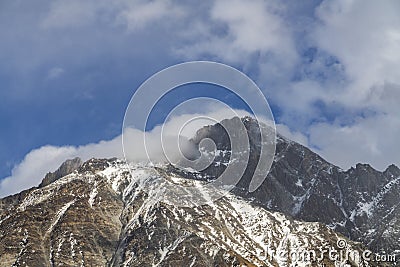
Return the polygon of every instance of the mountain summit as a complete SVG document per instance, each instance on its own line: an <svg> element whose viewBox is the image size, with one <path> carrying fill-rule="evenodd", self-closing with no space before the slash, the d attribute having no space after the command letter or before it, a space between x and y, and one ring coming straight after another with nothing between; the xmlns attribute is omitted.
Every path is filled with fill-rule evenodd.
<svg viewBox="0 0 400 267"><path fill-rule="evenodd" d="M383 172L379 172L367 164L358 164L353 168L346 171L328 162L309 149L278 134L277 133L275 158L270 171L264 182L255 192L249 193L247 187L256 166L260 151L260 124L255 120L249 117L243 117L240 122L245 125L250 144L250 160L244 175L233 192L268 210L278 211L299 220L322 223L352 239L364 243L371 249L375 251L400 253L400 186L400 170L396 165L391 165ZM215 141L217 151L221 151L210 166L202 172L215 177L223 172L230 157L229 139L221 126L217 124L199 129L194 139L197 144L204 138L209 138ZM240 123L236 117L232 122Z"/></svg>
<svg viewBox="0 0 400 267"><path fill-rule="evenodd" d="M376 252L395 252L399 243L399 198L398 193L400 170L392 165L383 173L361 164L347 171L330 164L308 149L281 136L277 137L276 156L270 172L261 186L254 192L247 191L248 180L258 156L259 124L252 119L242 118L250 143L250 163L242 178L232 192L214 202L192 208L175 206L163 201L163 185L176 183L196 186L207 181L201 178L214 179L229 163L231 147L218 124L200 129L192 141L199 145L204 137L214 140L218 153L211 165L200 173L177 170L169 165L149 166L145 164L129 164L117 159L93 159L83 163L78 159L66 162L54 174L48 174L40 186L0 200L0 266L336 266L346 264L350 266L386 266L361 258L367 247ZM327 252L336 251L336 258Z"/></svg>

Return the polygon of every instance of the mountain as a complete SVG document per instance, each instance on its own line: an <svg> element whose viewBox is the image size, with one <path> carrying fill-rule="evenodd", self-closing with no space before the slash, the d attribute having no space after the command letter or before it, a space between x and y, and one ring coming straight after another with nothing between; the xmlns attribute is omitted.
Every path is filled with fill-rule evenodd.
<svg viewBox="0 0 400 267"><path fill-rule="evenodd" d="M346 171L328 162L309 149L278 134L276 141L276 151L274 161L270 171L264 182L256 191L249 193L248 187L260 153L260 127L266 127L250 117L245 117L240 120L231 118L229 123L223 121L219 124L205 127L199 130L193 140L198 147L201 139L208 138L215 142L218 153L210 166L201 172L205 175L217 177L224 171L232 153L230 149L228 131L241 123L245 126L250 144L250 161L246 170L234 193L252 201L252 203L273 211L279 211L298 220L322 223L352 239L366 244L371 250L375 251L400 254L400 169L394 165L389 166L384 172L379 172L367 164L358 164L353 168Z"/></svg>
<svg viewBox="0 0 400 267"><path fill-rule="evenodd" d="M83 164L82 160L78 157L76 157L76 158L68 160L65 161L55 172L51 172L47 173L45 177L39 185L39 187L43 187L55 181L60 178L65 176L69 174L77 169Z"/></svg>
<svg viewBox="0 0 400 267"><path fill-rule="evenodd" d="M269 174L258 189L250 193L248 189L257 161L260 157L261 127L269 128L248 117L235 118L200 129L191 141L204 153L207 147L202 147L202 140L210 138L214 141L217 151L211 165L199 173L188 169L183 171L169 165L128 164L118 159L93 159L83 163L80 159L67 160L56 172L47 174L39 186L0 200L0 266L392 266L398 262L378 263L361 257L369 249L375 252L390 254L399 252L399 184L400 170L393 165L383 172L379 172L367 165L358 164L355 168L345 171L329 163L307 148L278 135L276 142L276 154ZM250 147L248 163L242 178L231 192L222 191L223 197L215 201L200 206L190 207L178 205L164 197L166 187L173 196L183 196L181 190L183 186L203 189L206 183L218 177L229 163L233 152L225 126L232 127L237 136L238 123L243 123ZM209 199L211 192L200 189L200 198ZM338 263L338 258L347 260Z"/></svg>
<svg viewBox="0 0 400 267"><path fill-rule="evenodd" d="M359 258L352 259L364 250L363 245L348 240L322 224L297 221L279 212L272 212L252 204L240 197L230 193L213 203L193 208L174 206L161 201L160 194L165 183L177 182L198 183L202 182L176 175L164 166L152 167L144 165L129 165L117 159L105 160L93 159L86 162L73 172L42 187L33 188L15 195L1 199L0 228L0 266L286 266L305 265L307 257L315 267L319 258L323 258L319 266L334 266L334 258L322 257L319 248L341 251L344 242L349 253L349 266L367 266L366 262Z"/></svg>

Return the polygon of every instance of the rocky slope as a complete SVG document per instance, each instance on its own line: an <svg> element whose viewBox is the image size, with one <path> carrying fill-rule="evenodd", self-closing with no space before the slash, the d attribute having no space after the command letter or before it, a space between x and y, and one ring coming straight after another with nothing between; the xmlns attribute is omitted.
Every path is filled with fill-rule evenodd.
<svg viewBox="0 0 400 267"><path fill-rule="evenodd" d="M54 172L50 172L46 174L46 175L42 181L39 185L39 187L42 187L47 185L57 180L58 179L63 177L71 173L76 170L83 164L82 160L78 157L76 157L76 158L68 160L67 160Z"/></svg>
<svg viewBox="0 0 400 267"><path fill-rule="evenodd" d="M327 162L309 149L278 135L276 145L276 155L270 172L263 183L256 191L249 193L248 187L259 157L260 137L259 123L248 117L242 119L234 118L224 123L237 130L236 123L243 123L250 144L249 162L242 178L232 192L217 201L193 208L177 206L162 197L166 188L178 190L171 195L182 196L178 184L201 189L206 180L217 178L230 162L232 152L228 136L222 126L218 124L200 129L192 141L198 145L205 137L214 140L216 145L215 159L210 166L201 172L181 171L169 165L151 166L137 164L129 165L117 159L104 160L94 159L84 163L77 159L66 161L56 172L47 174L40 186L0 200L0 266L334 266L339 262L327 252L334 250L347 260L348 266L394 266L393 257L385 264L366 260L360 256L366 247L381 254L399 254L400 234L399 209L400 170L392 164L383 172L378 172L368 165L360 164L349 170L345 171ZM209 192L200 190L200 198L209 199Z"/></svg>
<svg viewBox="0 0 400 267"><path fill-rule="evenodd" d="M329 258L327 252L321 255L320 249L335 249L337 252L343 250L343 242L347 242L346 249L350 266L367 266L367 262L357 256L363 249L361 244L346 240L340 235L322 224L296 221L278 212L270 212L261 207L256 206L237 196L230 194L213 203L193 208L178 207L159 200L165 183L203 183L192 179L187 179L172 172L163 166L153 167L137 165L130 166L118 160L98 160L94 159L87 162L71 173L45 186L31 189L0 200L0 266L7 266L319 266L335 266L335 257Z"/></svg>
<svg viewBox="0 0 400 267"><path fill-rule="evenodd" d="M313 222L320 222L354 240L362 242L375 251L400 254L400 169L392 164L383 172L377 171L367 164L358 164L353 168L345 171L326 161L318 155L302 145L284 138L278 134L276 142L276 154L271 170L264 182L255 192L249 193L247 187L254 171L256 161L259 155L259 147L260 137L259 124L251 118L247 117L241 120L245 126L251 143L250 161L245 173L234 192L258 205L262 206L269 210L278 211L297 219ZM193 140L197 145L203 138L209 138L215 141L218 153L212 165L202 172L206 175L217 177L225 169L231 155L228 136L222 126L217 124L200 129ZM231 123L235 121L239 123L238 119L231 119Z"/></svg>

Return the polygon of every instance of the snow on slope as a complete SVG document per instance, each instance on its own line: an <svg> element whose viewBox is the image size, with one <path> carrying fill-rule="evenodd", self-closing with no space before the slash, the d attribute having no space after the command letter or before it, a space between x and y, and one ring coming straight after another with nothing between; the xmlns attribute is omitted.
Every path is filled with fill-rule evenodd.
<svg viewBox="0 0 400 267"><path fill-rule="evenodd" d="M204 242L202 246L210 257L214 256L220 251L232 251L258 266L273 266L277 264L281 266L311 266L313 258L305 259L300 256L315 252L317 257L321 248L337 248L337 242L342 239L332 231L317 223L296 222L278 212L270 212L260 207L254 206L248 202L232 194L228 194L223 198L209 205L192 208L175 207L161 202L158 195L162 193L162 189L159 185L170 181L177 182L164 177L158 176L154 169L144 166L131 166L133 171L129 183L126 187L121 187L127 170L119 167L117 163L99 173L109 180L116 192L124 197L124 201L130 204L140 202L137 198L141 195L141 191L145 186L149 197L141 205L130 219L124 230L125 233L132 233L146 225L151 226L162 217L167 220L165 227L170 228L171 224L178 225L183 234L169 244L160 245L156 253L154 266L159 266L177 247L191 233L201 238ZM358 255L355 251L359 249L359 245L354 246L350 245L347 247L350 256ZM146 230L148 240L161 237L155 235L153 230ZM353 258L352 261L358 266L364 266L360 258ZM124 264L135 261L132 256ZM192 258L192 263L196 264L196 259ZM200 181L189 181L194 184Z"/></svg>
<svg viewBox="0 0 400 267"><path fill-rule="evenodd" d="M26 262L29 266L39 262L45 262L52 266L88 266L93 265L128 266L314 266L318 263L333 267L336 262L325 255L321 261L317 261L321 256L320 249L338 249L338 242L343 238L328 228L320 224L295 221L277 212L270 212L230 193L217 201L193 208L176 206L163 201L162 195L167 185L173 188L174 183L200 186L204 181L189 180L169 171L166 166L128 165L119 160L93 160L84 164L82 168L44 187L30 190L15 207L10 206L0 219L0 237L3 241L0 245L0 265L10 266L16 263ZM365 262L358 258L355 251L361 251L361 246L357 243L346 240L352 266L366 266ZM207 198L208 192L201 192L203 198Z"/></svg>

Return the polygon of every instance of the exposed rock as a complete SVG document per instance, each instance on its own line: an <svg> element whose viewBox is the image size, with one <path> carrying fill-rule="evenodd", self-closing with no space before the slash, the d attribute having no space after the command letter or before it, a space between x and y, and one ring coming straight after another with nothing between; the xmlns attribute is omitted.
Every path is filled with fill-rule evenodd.
<svg viewBox="0 0 400 267"><path fill-rule="evenodd" d="M78 157L75 157L77 158L66 160L55 172L51 172L47 173L45 177L40 184L39 187L43 187L52 183L58 179L67 175L78 169L82 164L82 160Z"/></svg>
<svg viewBox="0 0 400 267"><path fill-rule="evenodd" d="M389 166L384 172L379 172L367 164L357 164L355 168L345 171L331 164L309 149L285 138L278 134L277 138L275 159L270 172L264 182L255 192L251 193L247 190L259 157L259 150L260 134L258 122L246 116L242 121L244 125L251 144L250 161L242 178L234 192L270 210L278 211L298 219L313 222L320 222L324 224L354 240L360 241L369 246L371 249L388 253L395 251L400 252L400 225L399 221L400 214L400 169L394 165ZM225 169L231 155L229 139L223 128L216 124L199 130L194 140L197 144L204 138L209 138L215 141L217 149L225 152L217 155L213 163L203 171L204 176L218 177ZM231 123L241 123L235 117Z"/></svg>
<svg viewBox="0 0 400 267"><path fill-rule="evenodd" d="M335 249L339 252L338 241L344 238L322 224L296 221L278 212L271 212L251 204L240 197L230 194L210 205L188 208L172 206L162 201L158 197L163 187L159 183L169 183L168 175L172 175L177 179L187 179L166 171L162 175L153 168L144 166L128 166L121 161L113 160L92 160L83 165L91 168L81 168L77 171L61 178L44 187L32 189L22 196L16 205L2 213L0 220L0 266L202 266L287 266L291 264L302 264L335 266L335 260L326 256L319 260L320 254L308 259L298 258L290 253L306 251L314 251L318 254L320 249ZM364 260L351 256L364 250L363 245L346 240L350 257L348 263L352 266L367 266ZM193 180L187 180L188 184L198 182Z"/></svg>
<svg viewBox="0 0 400 267"><path fill-rule="evenodd" d="M117 159L92 159L82 164L79 160L64 164L56 172L47 175L39 188L33 188L0 200L0 266L287 266L304 265L305 261L294 257L289 252L330 248L339 250L337 242L345 239L349 251L361 253L367 245L371 250L391 255L400 251L400 207L399 203L400 169L392 164L383 172L377 171L367 164L358 164L347 172L329 163L310 150L279 135L277 139L275 159L270 172L263 183L256 191L249 193L247 189L259 156L260 133L257 122L248 117L242 119L250 142L250 161L241 180L230 194L213 203L194 208L187 208L170 205L159 197L166 184L172 181L179 181L185 184L203 183L220 175L229 163L232 152L228 136L218 124L201 129L193 140L198 145L203 138L209 138L215 141L218 153L213 163L202 172L192 172L162 165L154 167L139 165L130 166ZM339 263L326 257L321 261L311 261L309 266L334 266ZM352 266L374 266L379 264L352 258L348 263ZM283 253L286 257L270 257L272 251ZM239 119L227 120L225 125L235 126ZM378 266L392 266L394 262L387 262ZM352 239L348 240L338 232Z"/></svg>

